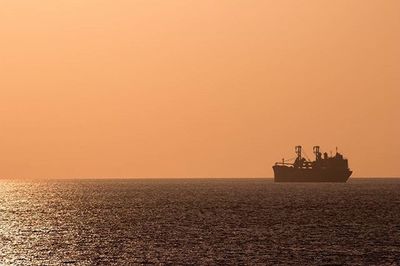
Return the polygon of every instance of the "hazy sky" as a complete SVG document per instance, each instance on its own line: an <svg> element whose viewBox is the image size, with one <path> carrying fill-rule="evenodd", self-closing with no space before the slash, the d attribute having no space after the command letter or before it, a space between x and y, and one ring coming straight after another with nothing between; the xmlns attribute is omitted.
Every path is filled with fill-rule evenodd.
<svg viewBox="0 0 400 266"><path fill-rule="evenodd" d="M294 157L294 145L302 144L311 158L313 145L320 145L324 151L335 150L336 145L348 157L355 176L400 176L400 0L294 0L288 1L178 0L112 0L1 0L0 9L0 177L272 177L272 163L284 157Z"/></svg>

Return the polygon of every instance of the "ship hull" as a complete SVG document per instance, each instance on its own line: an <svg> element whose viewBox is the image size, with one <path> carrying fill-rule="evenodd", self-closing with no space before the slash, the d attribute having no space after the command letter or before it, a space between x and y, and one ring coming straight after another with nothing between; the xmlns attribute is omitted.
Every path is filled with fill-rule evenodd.
<svg viewBox="0 0 400 266"><path fill-rule="evenodd" d="M352 171L345 169L337 169L333 168L329 169L304 169L285 166L276 165L273 166L274 174L274 181L277 182L338 182L342 183L347 182L351 175Z"/></svg>

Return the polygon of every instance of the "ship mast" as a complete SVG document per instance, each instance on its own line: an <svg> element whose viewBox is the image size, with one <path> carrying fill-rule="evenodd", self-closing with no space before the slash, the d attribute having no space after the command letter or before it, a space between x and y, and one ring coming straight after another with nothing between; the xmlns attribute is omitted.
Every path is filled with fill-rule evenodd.
<svg viewBox="0 0 400 266"><path fill-rule="evenodd" d="M295 151L297 155L297 158L299 161L302 157L302 146L296 146L295 149Z"/></svg>
<svg viewBox="0 0 400 266"><path fill-rule="evenodd" d="M321 156L320 150L320 146L314 146L313 149L313 151L316 157L316 161L317 161L321 160L322 154Z"/></svg>

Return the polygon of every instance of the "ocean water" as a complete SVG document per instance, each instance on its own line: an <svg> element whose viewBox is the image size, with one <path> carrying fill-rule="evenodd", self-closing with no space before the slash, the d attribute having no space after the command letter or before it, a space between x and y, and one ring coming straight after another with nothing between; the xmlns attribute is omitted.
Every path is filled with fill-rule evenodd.
<svg viewBox="0 0 400 266"><path fill-rule="evenodd" d="M269 179L224 179L210 180L204 179L138 180L87 180L21 181L0 180L0 265L92 265L178 264L193 265L204 264L295 265L400 265L400 179L353 179L347 184L275 184Z"/></svg>

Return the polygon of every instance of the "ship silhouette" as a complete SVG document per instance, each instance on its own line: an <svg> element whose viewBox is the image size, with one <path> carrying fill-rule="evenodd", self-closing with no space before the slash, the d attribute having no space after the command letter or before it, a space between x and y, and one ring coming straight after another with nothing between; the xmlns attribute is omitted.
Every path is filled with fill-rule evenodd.
<svg viewBox="0 0 400 266"><path fill-rule="evenodd" d="M337 148L334 156L329 156L326 152L322 154L319 146L314 146L313 151L315 155L315 161L311 161L302 156L302 146L296 146L295 151L297 155L294 162L292 163L283 159L282 162L278 162L273 166L274 176L274 181L277 182L345 182L348 180L352 173L348 165L348 160L344 158L342 154L338 153Z"/></svg>

